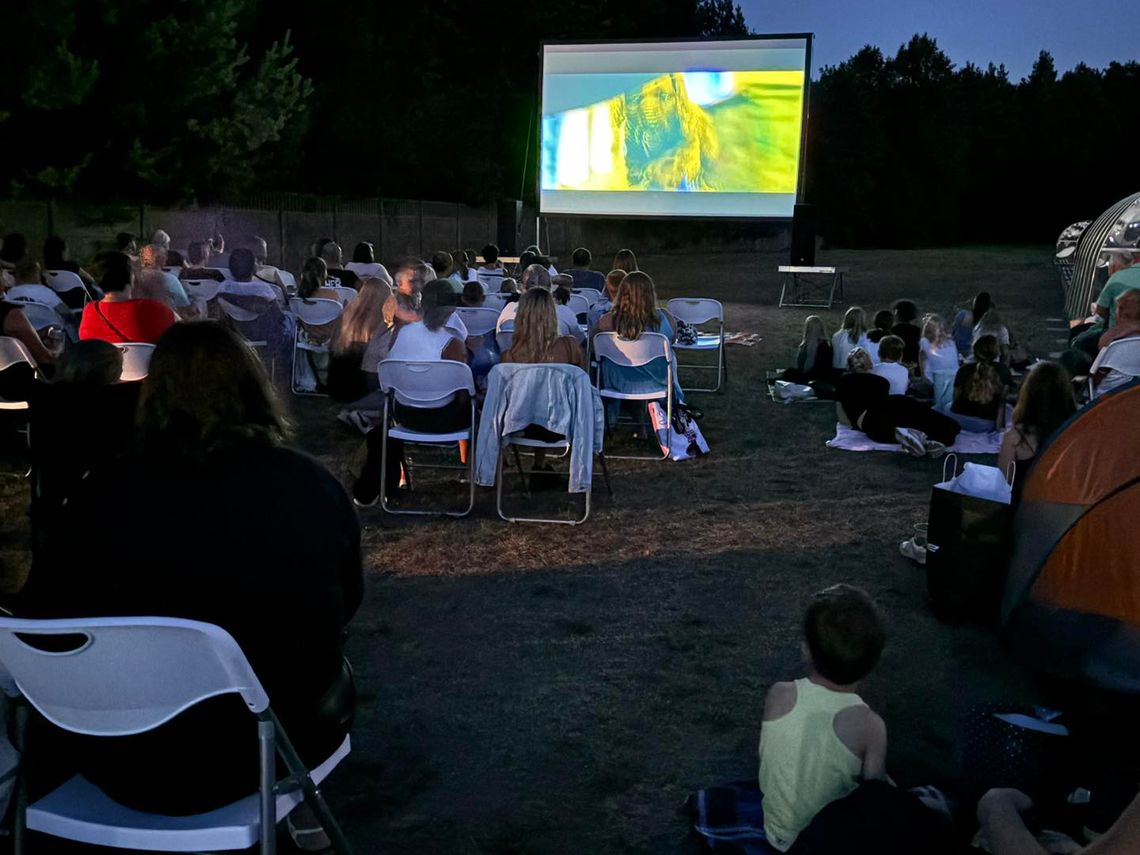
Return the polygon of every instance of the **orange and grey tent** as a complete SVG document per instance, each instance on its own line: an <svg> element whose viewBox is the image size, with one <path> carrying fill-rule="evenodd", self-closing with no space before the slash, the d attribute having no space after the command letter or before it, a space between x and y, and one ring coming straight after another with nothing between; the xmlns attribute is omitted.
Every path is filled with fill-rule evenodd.
<svg viewBox="0 0 1140 855"><path fill-rule="evenodd" d="M1117 691L1140 693L1140 444L1140 382L1103 397L1074 416L1041 450L1026 476L1013 526L1013 552L1003 605L1003 619L1012 648L1035 669Z"/></svg>

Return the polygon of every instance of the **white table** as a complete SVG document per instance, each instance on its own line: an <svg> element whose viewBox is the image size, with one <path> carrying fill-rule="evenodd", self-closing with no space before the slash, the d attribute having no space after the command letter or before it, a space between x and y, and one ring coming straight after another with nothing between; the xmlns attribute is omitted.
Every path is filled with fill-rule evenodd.
<svg viewBox="0 0 1140 855"><path fill-rule="evenodd" d="M846 269L829 266L810 266L780 265L777 270L783 276L778 307L831 308L833 304L844 302L843 279Z"/></svg>

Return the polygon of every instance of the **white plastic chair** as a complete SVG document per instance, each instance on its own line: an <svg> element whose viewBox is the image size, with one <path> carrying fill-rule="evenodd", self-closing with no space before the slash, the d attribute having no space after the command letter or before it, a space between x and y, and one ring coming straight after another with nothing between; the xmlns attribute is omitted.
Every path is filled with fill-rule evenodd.
<svg viewBox="0 0 1140 855"><path fill-rule="evenodd" d="M52 306L29 299L23 298L14 298L6 301L19 305L25 316L34 329L39 331L51 326L65 327L66 323L63 317Z"/></svg>
<svg viewBox="0 0 1140 855"><path fill-rule="evenodd" d="M378 378L381 391L385 393L382 420L382 441L380 505L385 512L393 514L426 515L443 514L454 517L466 517L474 507L475 495L474 465L475 459L475 386L470 367L465 363L448 360L418 361L387 359L378 364ZM469 494L467 507L461 511L395 509L390 506L386 494L386 476L388 464L388 438L397 439L413 445L450 446L464 439L469 443L467 464L458 468L468 470ZM439 433L412 430L393 423L394 402L406 407L435 408L446 406L458 392L467 392L470 399L470 423L459 430ZM448 466L422 468L457 468Z"/></svg>
<svg viewBox="0 0 1140 855"><path fill-rule="evenodd" d="M119 342L113 344L123 353L123 370L119 382L131 382L143 380L147 376L151 359L155 348L155 344L130 342Z"/></svg>
<svg viewBox="0 0 1140 855"><path fill-rule="evenodd" d="M321 298L303 299L295 296L289 299L290 310L298 319L294 336L292 381L291 388L294 394L303 395L320 395L320 393L304 389L299 386L297 373L298 361L298 352L329 353L328 343L314 343L306 339L304 325L320 326L333 322L342 315L345 305L336 300Z"/></svg>
<svg viewBox="0 0 1140 855"><path fill-rule="evenodd" d="M592 308L594 305L602 300L602 293L600 290L591 288L573 288L572 293L580 296L586 299L589 308Z"/></svg>
<svg viewBox="0 0 1140 855"><path fill-rule="evenodd" d="M24 344L16 338L8 336L0 336L0 372L21 363L27 363L33 370L37 369L36 363ZM0 398L0 411L27 411L29 406L27 401L19 401Z"/></svg>
<svg viewBox="0 0 1140 855"><path fill-rule="evenodd" d="M182 280L182 284L188 295L192 300L201 299L203 303L207 303L215 299L220 292L222 283L213 279L191 280Z"/></svg>
<svg viewBox="0 0 1140 855"><path fill-rule="evenodd" d="M499 330L496 335L496 343L500 353L505 353L511 349L513 342L514 321L506 321Z"/></svg>
<svg viewBox="0 0 1140 855"><path fill-rule="evenodd" d="M84 305L88 300L88 293L81 278L74 272L62 270L45 270L46 285L62 296L77 289L81 292Z"/></svg>
<svg viewBox="0 0 1140 855"><path fill-rule="evenodd" d="M504 277L504 272L501 268L492 270L480 268L476 272L477 279L483 287L486 293L490 294L498 292L501 288Z"/></svg>
<svg viewBox="0 0 1140 855"><path fill-rule="evenodd" d="M25 828L87 844L152 851L212 851L246 849L259 841L262 855L275 853L275 825L304 799L311 805L339 852L351 849L316 786L348 754L351 744L347 737L331 756L311 772L304 766L270 706L270 700L239 646L225 630L208 623L165 617L120 617L43 620L0 619L0 667L22 696L51 723L69 732L98 737L128 736L154 730L203 700L224 694L239 694L258 722L260 791L229 805L204 814L170 817L125 808L79 775L24 809L22 797L17 799L16 854L24 851ZM291 775L282 782L275 781L275 756L279 752Z"/></svg>
<svg viewBox="0 0 1140 855"><path fill-rule="evenodd" d="M715 387L681 387L689 391L719 392L725 379L724 318L722 304L716 300L704 298L676 298L668 301L666 308L677 320L686 322L698 327L714 321L718 324L716 332L698 332L697 342L693 344L673 343L674 350L701 351L716 351L716 365L692 364L677 364L677 369L686 368L695 370L716 371L717 378Z"/></svg>
<svg viewBox="0 0 1140 855"><path fill-rule="evenodd" d="M278 268L278 275L288 295L293 295L296 291L296 283L294 275L291 272Z"/></svg>
<svg viewBox="0 0 1140 855"><path fill-rule="evenodd" d="M1113 341L1099 352L1088 372L1088 392L1090 401L1103 394L1122 385L1129 380L1140 376L1140 337L1134 336ZM1097 383L1097 375L1103 369L1123 376L1115 378L1110 373Z"/></svg>
<svg viewBox="0 0 1140 855"><path fill-rule="evenodd" d="M507 296L498 292L488 293L484 296L483 308L495 309L497 312L501 312L502 308L506 305L508 301Z"/></svg>
<svg viewBox="0 0 1140 855"><path fill-rule="evenodd" d="M601 397L625 401L665 401L666 421L665 452L650 456L610 455L614 459L652 460L668 460L672 436L674 365L672 351L668 338L661 333L645 332L636 340L623 339L613 332L601 332L594 336L591 346L594 359L597 363L597 387ZM616 366L639 367L661 358L665 359L666 371L663 388L649 392L635 393L626 393L604 387L602 360L608 360ZM655 445L658 439L650 426Z"/></svg>
<svg viewBox="0 0 1140 855"><path fill-rule="evenodd" d="M462 320L467 330L469 337L482 336L494 331L501 310L487 307L460 307L455 310L455 314Z"/></svg>
<svg viewBox="0 0 1140 855"><path fill-rule="evenodd" d="M567 305L576 316L588 315L591 305L588 299L584 296L580 294L572 294Z"/></svg>
<svg viewBox="0 0 1140 855"><path fill-rule="evenodd" d="M345 286L336 286L329 289L337 292L337 298L342 305L346 307L358 294L357 290L351 287Z"/></svg>

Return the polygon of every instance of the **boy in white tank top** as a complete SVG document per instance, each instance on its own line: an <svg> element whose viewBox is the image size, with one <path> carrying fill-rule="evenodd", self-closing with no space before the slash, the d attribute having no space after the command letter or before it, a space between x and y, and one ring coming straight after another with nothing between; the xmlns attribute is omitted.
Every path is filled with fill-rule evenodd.
<svg viewBox="0 0 1140 855"><path fill-rule="evenodd" d="M774 684L767 694L760 740L759 785L764 795L763 808L767 840L777 851L787 851L818 812L830 802L850 794L861 781L885 778L886 732L884 721L855 694L856 687L875 668L886 640L879 611L864 590L848 585L837 585L815 594L804 618L805 650L811 661L808 677Z"/></svg>

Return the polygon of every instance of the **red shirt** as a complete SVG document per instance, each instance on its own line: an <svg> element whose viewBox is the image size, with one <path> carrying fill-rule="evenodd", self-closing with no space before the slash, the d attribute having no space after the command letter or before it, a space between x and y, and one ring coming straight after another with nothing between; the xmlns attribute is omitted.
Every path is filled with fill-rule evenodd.
<svg viewBox="0 0 1140 855"><path fill-rule="evenodd" d="M79 339L98 339L110 342L133 342L154 343L175 321L175 316L171 308L157 301L149 299L134 299L114 302L103 300L90 303L84 308L79 328Z"/></svg>

